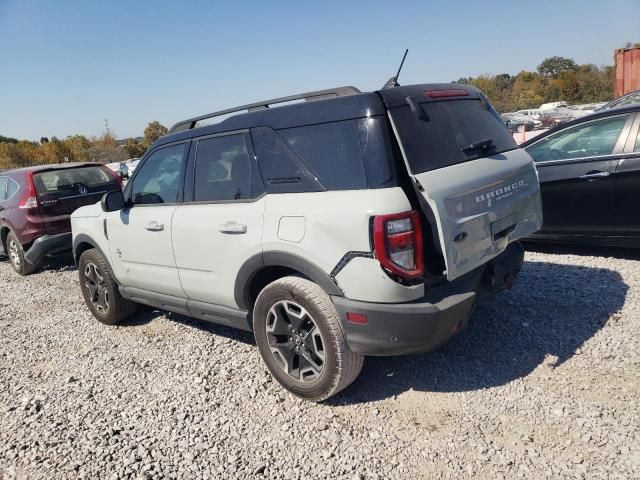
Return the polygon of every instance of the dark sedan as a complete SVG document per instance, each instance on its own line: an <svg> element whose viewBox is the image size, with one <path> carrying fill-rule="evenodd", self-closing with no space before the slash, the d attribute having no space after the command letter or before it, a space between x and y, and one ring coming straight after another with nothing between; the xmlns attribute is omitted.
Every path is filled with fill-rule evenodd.
<svg viewBox="0 0 640 480"><path fill-rule="evenodd" d="M532 240L634 247L640 247L640 104L626 107L604 110L561 125L530 140L521 145L535 160L538 170L541 187L544 218L542 230Z"/></svg>

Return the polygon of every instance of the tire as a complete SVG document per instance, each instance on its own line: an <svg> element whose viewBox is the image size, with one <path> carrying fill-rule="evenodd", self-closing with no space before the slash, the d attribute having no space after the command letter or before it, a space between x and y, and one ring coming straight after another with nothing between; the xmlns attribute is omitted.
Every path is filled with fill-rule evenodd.
<svg viewBox="0 0 640 480"><path fill-rule="evenodd" d="M266 286L259 294L253 312L253 330L260 353L270 372L283 387L295 395L308 400L319 402L327 399L344 389L356 379L362 368L364 357L351 351L348 347L338 314L329 296L317 284L302 278L289 276L277 280Z"/></svg>
<svg viewBox="0 0 640 480"><path fill-rule="evenodd" d="M95 318L100 322L107 325L117 325L136 313L137 305L121 296L118 289L118 285L112 277L106 260L97 249L89 249L81 254L78 264L78 268L81 291L86 304Z"/></svg>
<svg viewBox="0 0 640 480"><path fill-rule="evenodd" d="M23 276L33 273L36 269L38 265L30 263L26 260L24 251L22 246L13 232L9 232L6 239L6 246L5 250L9 258L12 267L17 273Z"/></svg>
<svg viewBox="0 0 640 480"><path fill-rule="evenodd" d="M518 125L516 129L517 132L520 133L524 131L526 131L526 126L524 125Z"/></svg>

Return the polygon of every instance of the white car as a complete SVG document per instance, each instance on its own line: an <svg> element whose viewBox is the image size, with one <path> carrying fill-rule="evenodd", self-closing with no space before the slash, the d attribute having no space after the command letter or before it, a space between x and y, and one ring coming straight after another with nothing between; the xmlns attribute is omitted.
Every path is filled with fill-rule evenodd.
<svg viewBox="0 0 640 480"><path fill-rule="evenodd" d="M294 394L313 401L325 400L353 382L361 370L364 355L395 355L433 350L464 328L478 303L512 286L523 264L523 250L518 241L541 228L542 220L537 170L528 154L519 149L486 97L473 86L433 84L388 88L366 94L350 86L267 101L181 121L148 149L123 192L106 194L100 204L80 208L72 215L73 251L79 268L80 287L88 308L100 322L110 325L125 321L142 304L253 332L262 358L277 381ZM235 112L222 122L198 128L198 121ZM293 100L307 101L277 107Z"/></svg>

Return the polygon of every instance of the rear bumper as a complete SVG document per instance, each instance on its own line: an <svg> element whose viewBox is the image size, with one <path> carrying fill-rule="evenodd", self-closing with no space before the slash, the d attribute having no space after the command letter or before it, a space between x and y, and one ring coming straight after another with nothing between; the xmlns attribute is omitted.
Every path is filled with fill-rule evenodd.
<svg viewBox="0 0 640 480"><path fill-rule="evenodd" d="M481 302L501 291L512 286L523 263L524 251L520 243L513 243L500 255L487 264L452 282L429 288L426 297L413 302L400 304L383 304L350 300L343 297L331 297L339 314L350 349L355 352L370 355L396 355L431 351L445 343L452 337L466 327L475 307ZM346 320L347 311L367 315L367 324L357 324Z"/></svg>
<svg viewBox="0 0 640 480"><path fill-rule="evenodd" d="M32 264L37 264L47 255L60 252L67 250L71 250L72 246L72 232L53 235L44 235L36 239L25 253L25 257L28 262Z"/></svg>

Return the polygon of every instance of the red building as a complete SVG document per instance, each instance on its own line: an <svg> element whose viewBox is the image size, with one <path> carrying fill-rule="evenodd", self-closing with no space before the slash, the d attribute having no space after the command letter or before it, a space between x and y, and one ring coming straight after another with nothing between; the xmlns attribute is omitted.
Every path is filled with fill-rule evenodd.
<svg viewBox="0 0 640 480"><path fill-rule="evenodd" d="M615 96L617 97L636 90L640 90L640 47L636 46L629 48L617 49L614 54L615 62Z"/></svg>

